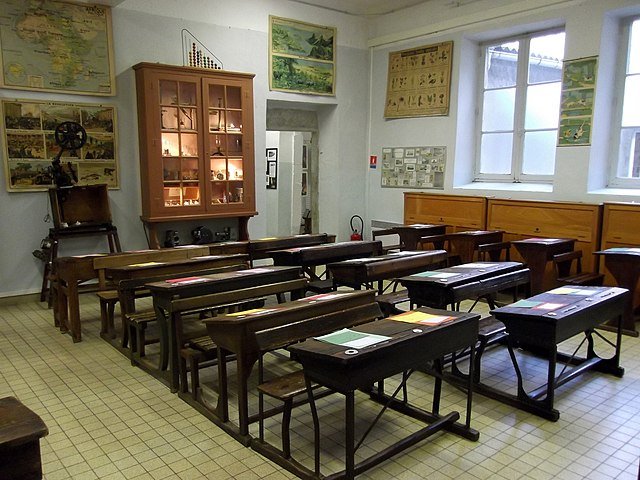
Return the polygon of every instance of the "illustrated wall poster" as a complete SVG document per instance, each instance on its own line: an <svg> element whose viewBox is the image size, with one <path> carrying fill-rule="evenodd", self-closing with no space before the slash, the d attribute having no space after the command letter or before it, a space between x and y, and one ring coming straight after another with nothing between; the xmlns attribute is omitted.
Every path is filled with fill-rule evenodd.
<svg viewBox="0 0 640 480"><path fill-rule="evenodd" d="M270 16L269 44L270 48L270 90L319 95L335 95L335 65L336 43L336 29L332 27L322 26L274 16Z"/></svg>
<svg viewBox="0 0 640 480"><path fill-rule="evenodd" d="M561 99L557 146L590 145L597 67L597 56L565 61L563 65Z"/></svg>
<svg viewBox="0 0 640 480"><path fill-rule="evenodd" d="M452 41L389 53L389 59L386 101L384 113L384 118L414 117L421 116L441 116L449 114L451 70L452 64L453 42Z"/></svg>
<svg viewBox="0 0 640 480"><path fill-rule="evenodd" d="M55 142L55 127L63 122L70 121L80 123L87 131L87 141L80 150L64 150L60 160L65 167L69 162L78 177L78 185L106 184L111 188L119 188L118 164L116 156L117 148L115 131L116 113L114 106L94 104L77 104L54 102L42 102L27 100L2 100L3 137L7 188L9 192L46 190L54 184L50 169L53 161L60 151L60 147Z"/></svg>
<svg viewBox="0 0 640 480"><path fill-rule="evenodd" d="M446 163L446 146L423 146L421 147L383 147L382 152L381 187L388 187L437 189L444 189L444 179Z"/></svg>
<svg viewBox="0 0 640 480"><path fill-rule="evenodd" d="M107 6L54 0L25 1L21 0L3 0L0 4L0 46L1 64L0 87L9 88L103 96L115 95L115 74L112 49L111 10Z"/></svg>
<svg viewBox="0 0 640 480"><path fill-rule="evenodd" d="M277 167L278 149L276 148L266 148L266 189L277 189L277 175L278 165Z"/></svg>

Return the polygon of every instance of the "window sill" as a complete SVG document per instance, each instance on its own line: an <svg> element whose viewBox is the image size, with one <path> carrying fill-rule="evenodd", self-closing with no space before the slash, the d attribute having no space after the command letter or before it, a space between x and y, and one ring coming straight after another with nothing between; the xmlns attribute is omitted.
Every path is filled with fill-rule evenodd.
<svg viewBox="0 0 640 480"><path fill-rule="evenodd" d="M540 192L549 193L553 192L553 186L550 184L528 183L512 183L490 182L473 182L471 183L454 187L454 190L458 189L463 190L481 190L485 191L489 190L513 192Z"/></svg>
<svg viewBox="0 0 640 480"><path fill-rule="evenodd" d="M640 189L636 188L612 187L605 188L592 190L587 193L591 194L610 195L628 196L632 196L636 197L640 196Z"/></svg>

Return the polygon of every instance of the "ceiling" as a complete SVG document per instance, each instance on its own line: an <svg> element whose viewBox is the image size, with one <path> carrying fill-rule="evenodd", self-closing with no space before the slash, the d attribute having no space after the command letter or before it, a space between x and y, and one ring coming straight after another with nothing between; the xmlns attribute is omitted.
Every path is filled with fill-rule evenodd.
<svg viewBox="0 0 640 480"><path fill-rule="evenodd" d="M298 3L316 6L327 9L349 14L365 16L374 15L381 15L389 13L419 4L427 2L431 0L291 0Z"/></svg>
<svg viewBox="0 0 640 480"><path fill-rule="evenodd" d="M319 7L338 12L360 16L370 16L383 15L416 5L435 1L437 0L290 0L297 3ZM458 6L478 0L440 0L445 6ZM100 3L114 7L124 2L124 0L101 0ZM92 0L79 0L84 2L88 2Z"/></svg>

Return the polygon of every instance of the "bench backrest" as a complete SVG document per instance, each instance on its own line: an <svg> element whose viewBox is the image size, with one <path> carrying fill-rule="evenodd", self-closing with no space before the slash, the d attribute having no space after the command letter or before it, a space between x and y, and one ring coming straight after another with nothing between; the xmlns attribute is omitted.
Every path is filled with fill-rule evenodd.
<svg viewBox="0 0 640 480"><path fill-rule="evenodd" d="M144 289L146 284L159 281L185 277L185 275L194 276L198 276L247 269L249 268L248 264L244 263L226 266L207 269L190 271L187 273L184 272L139 278L119 281L117 287L118 291L134 291Z"/></svg>
<svg viewBox="0 0 640 480"><path fill-rule="evenodd" d="M308 280L304 278L253 287L243 289L186 298L178 298L171 301L169 309L171 313L175 314L204 308L217 306L269 295L275 295L288 292L300 292L304 290L308 284Z"/></svg>
<svg viewBox="0 0 640 480"><path fill-rule="evenodd" d="M104 290L106 283L105 270L108 268L154 261L168 261L181 260L199 256L209 255L209 249L206 245L196 247L162 249L137 252L124 252L120 254L95 257L93 261L94 270L96 270L99 281L100 288Z"/></svg>
<svg viewBox="0 0 640 480"><path fill-rule="evenodd" d="M260 351L267 351L282 348L293 343L317 336L326 334L344 328L350 327L380 319L384 316L376 302L349 308L302 320L258 331L255 336Z"/></svg>

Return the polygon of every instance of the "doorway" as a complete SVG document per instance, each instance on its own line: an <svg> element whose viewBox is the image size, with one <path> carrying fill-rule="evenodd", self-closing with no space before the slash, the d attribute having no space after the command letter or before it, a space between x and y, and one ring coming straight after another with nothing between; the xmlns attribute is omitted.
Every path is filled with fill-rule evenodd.
<svg viewBox="0 0 640 480"><path fill-rule="evenodd" d="M318 176L318 136L316 111L273 108L267 107L266 149L267 153L265 168L266 174L266 192L267 236L286 236L304 233L318 233L318 222L319 216L317 196Z"/></svg>
<svg viewBox="0 0 640 480"><path fill-rule="evenodd" d="M314 132L266 131L267 156L266 161L266 187L267 236L286 236L307 233L316 233L317 225L317 208L314 208L317 188L317 151Z"/></svg>

